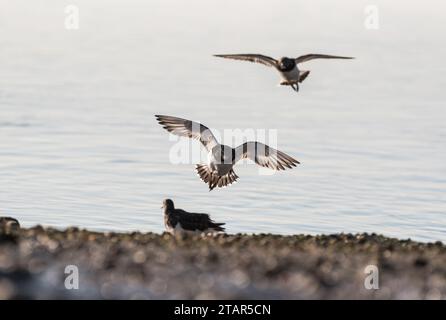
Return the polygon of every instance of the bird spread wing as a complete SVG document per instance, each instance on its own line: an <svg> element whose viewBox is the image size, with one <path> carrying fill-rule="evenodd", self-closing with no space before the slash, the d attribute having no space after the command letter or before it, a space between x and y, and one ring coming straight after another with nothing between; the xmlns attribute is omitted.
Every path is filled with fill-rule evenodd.
<svg viewBox="0 0 446 320"><path fill-rule="evenodd" d="M220 57L224 58L237 60L248 61L258 63L271 67L276 67L278 62L274 59L268 56L257 54L224 54L220 55L213 55L216 57Z"/></svg>
<svg viewBox="0 0 446 320"><path fill-rule="evenodd" d="M209 128L197 122L180 118L170 116L160 115L156 115L157 121L168 131L176 135L187 137L199 140L209 152L215 146L219 144Z"/></svg>
<svg viewBox="0 0 446 320"><path fill-rule="evenodd" d="M299 161L284 153L259 142L247 142L235 148L235 156L234 163L242 159L246 158L251 160L263 167L266 167L275 170L284 170L287 168L291 169L292 167L296 167Z"/></svg>
<svg viewBox="0 0 446 320"><path fill-rule="evenodd" d="M305 62L310 60L317 59L355 59L352 57L348 57L331 55L319 54L309 54L305 55L302 55L295 59L296 64Z"/></svg>
<svg viewBox="0 0 446 320"><path fill-rule="evenodd" d="M213 229L217 231L224 231L226 228L221 227L225 223L216 223L212 220L208 214L200 213L191 213L180 209L176 209L177 220L181 225L182 228L186 230L195 231L195 230L204 231L207 229Z"/></svg>

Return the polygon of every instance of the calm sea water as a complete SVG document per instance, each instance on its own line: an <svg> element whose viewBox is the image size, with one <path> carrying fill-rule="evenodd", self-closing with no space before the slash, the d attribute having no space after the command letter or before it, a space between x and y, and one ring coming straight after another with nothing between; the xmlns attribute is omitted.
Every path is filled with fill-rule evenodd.
<svg viewBox="0 0 446 320"><path fill-rule="evenodd" d="M148 231L163 232L161 201L168 196L186 210L210 213L215 220L225 222L229 233L244 232L292 234L299 233L372 232L425 241L446 240L446 98L444 5L432 0L417 5L403 1L374 1L379 10L379 30L367 30L364 26L366 1L223 1L103 1L79 0L80 30L66 30L64 25L66 1L0 1L0 214L14 216L25 226L40 224L62 228L74 225L97 230ZM261 177L254 165L236 167L240 182L229 188L208 192L207 186L196 177L193 164L172 165L169 161L169 152L176 143L155 121L153 114L167 114L198 120L215 129L277 129L278 148L301 160L299 169ZM212 53L264 53L275 57L292 56L313 52L356 56L354 61L313 61L302 66L313 71L297 95L288 88L276 86L279 77L265 66L213 58Z"/></svg>

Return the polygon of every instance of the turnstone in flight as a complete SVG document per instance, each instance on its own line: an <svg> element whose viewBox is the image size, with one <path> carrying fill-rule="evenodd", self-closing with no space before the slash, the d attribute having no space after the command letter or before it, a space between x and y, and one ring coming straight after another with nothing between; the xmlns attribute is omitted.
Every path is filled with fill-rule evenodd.
<svg viewBox="0 0 446 320"><path fill-rule="evenodd" d="M162 207L164 211L164 223L167 232L174 235L184 233L215 233L224 232L225 228L223 227L224 223L216 223L212 220L210 218L208 214L200 213L191 213L180 209L176 209L172 200L170 199L164 199Z"/></svg>
<svg viewBox="0 0 446 320"><path fill-rule="evenodd" d="M280 74L282 79L279 85L290 85L297 93L299 90L299 83L303 82L309 74L311 72L306 70L301 70L298 68L298 64L315 59L353 59L353 57L348 57L320 54L309 54L293 58L283 57L277 60L268 56L257 54L224 54L222 55L215 55L213 56L231 59L248 61L262 64L267 66L276 68Z"/></svg>
<svg viewBox="0 0 446 320"><path fill-rule="evenodd" d="M176 135L187 137L199 140L208 152L208 164L197 164L196 169L200 178L209 185L210 191L217 187L223 187L231 184L236 181L238 177L233 170L234 165L241 159L250 159L260 166L269 168L275 170L284 170L288 168L296 167L299 162L290 156L282 152L272 148L262 143L254 141L244 143L235 148L220 144L216 139L209 128L199 123L193 121L175 117L162 115L156 115L158 122L168 131Z"/></svg>

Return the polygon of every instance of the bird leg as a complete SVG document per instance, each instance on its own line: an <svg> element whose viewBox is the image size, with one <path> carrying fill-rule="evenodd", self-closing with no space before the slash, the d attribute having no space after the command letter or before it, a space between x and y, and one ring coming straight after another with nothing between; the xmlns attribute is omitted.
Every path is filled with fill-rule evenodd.
<svg viewBox="0 0 446 320"><path fill-rule="evenodd" d="M297 92L299 91L299 85L296 83L292 83L294 84L291 84L292 89Z"/></svg>

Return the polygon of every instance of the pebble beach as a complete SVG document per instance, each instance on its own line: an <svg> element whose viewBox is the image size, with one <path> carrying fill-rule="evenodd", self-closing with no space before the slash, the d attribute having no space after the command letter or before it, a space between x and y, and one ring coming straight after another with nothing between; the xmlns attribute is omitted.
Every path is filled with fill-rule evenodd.
<svg viewBox="0 0 446 320"><path fill-rule="evenodd" d="M233 299L444 299L446 295L446 248L441 242L425 243L396 239L374 234L295 235L287 236L268 234L242 234L206 236L187 236L175 237L169 234L141 233L103 233L83 230L73 227L62 230L37 226L30 228L20 228L19 223L2 221L0 231L0 299ZM377 287L366 289L368 266L376 266L379 273ZM78 274L78 285L75 289L65 284L74 265Z"/></svg>

